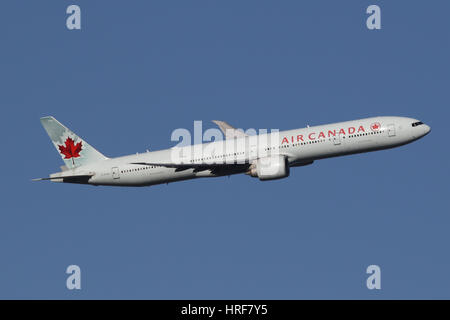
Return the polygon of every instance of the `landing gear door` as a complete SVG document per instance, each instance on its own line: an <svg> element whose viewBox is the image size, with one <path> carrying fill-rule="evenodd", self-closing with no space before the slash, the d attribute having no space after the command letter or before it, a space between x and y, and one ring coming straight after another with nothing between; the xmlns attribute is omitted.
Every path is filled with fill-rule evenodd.
<svg viewBox="0 0 450 320"><path fill-rule="evenodd" d="M393 124L389 124L388 127L388 136L390 137L394 137L396 134L395 129L395 125Z"/></svg>
<svg viewBox="0 0 450 320"><path fill-rule="evenodd" d="M119 179L120 177L119 169L118 167L114 167L110 170L112 170L112 175L113 179Z"/></svg>

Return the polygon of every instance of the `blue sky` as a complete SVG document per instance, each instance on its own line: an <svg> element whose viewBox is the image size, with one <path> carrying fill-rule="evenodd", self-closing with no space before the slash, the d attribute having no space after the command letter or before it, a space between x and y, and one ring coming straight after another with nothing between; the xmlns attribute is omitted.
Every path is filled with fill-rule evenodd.
<svg viewBox="0 0 450 320"><path fill-rule="evenodd" d="M448 141L450 58L449 1L269 1L265 0L227 1L43 1L5 0L0 3L0 92L3 178L0 223L0 298L62 298L206 299L413 298L450 298L450 258L448 251L450 236ZM175 128L193 129L193 120L203 120L206 128L215 126L209 120L220 119L242 128L272 128L287 129L380 115L411 116L432 126L431 134L412 144L392 150L319 161L308 167L292 169L290 178L265 183L244 175L212 179L202 179L145 188L97 187L29 181L57 171L62 162L40 124L40 116L53 115L103 153L111 157L173 146L169 136ZM369 32L365 23L365 9L371 4L378 4L382 11L382 30ZM82 9L82 31L66 30L66 6L75 3ZM80 265L82 274L82 291L70 291L65 288L67 265ZM381 266L382 290L367 290L365 268L372 264Z"/></svg>

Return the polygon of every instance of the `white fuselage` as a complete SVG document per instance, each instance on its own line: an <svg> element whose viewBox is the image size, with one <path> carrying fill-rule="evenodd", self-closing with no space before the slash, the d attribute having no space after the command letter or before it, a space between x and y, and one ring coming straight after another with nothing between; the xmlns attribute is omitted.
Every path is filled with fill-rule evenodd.
<svg viewBox="0 0 450 320"><path fill-rule="evenodd" d="M351 154L367 152L396 147L412 142L424 136L430 131L430 127L415 119L403 117L374 117L363 119L329 124L260 135L249 136L233 139L232 143L228 140L219 141L120 157L112 158L51 175L55 177L72 174L89 173L94 175L86 182L93 185L130 186L146 186L202 177L213 177L247 172L250 165L260 158L281 155L286 158L290 167L305 165L311 163L315 160ZM151 165L156 163L161 164L193 164L196 168L179 168L161 165ZM219 166L218 170L210 169L215 163ZM200 166L205 163L204 169ZM56 180L62 182L63 178Z"/></svg>

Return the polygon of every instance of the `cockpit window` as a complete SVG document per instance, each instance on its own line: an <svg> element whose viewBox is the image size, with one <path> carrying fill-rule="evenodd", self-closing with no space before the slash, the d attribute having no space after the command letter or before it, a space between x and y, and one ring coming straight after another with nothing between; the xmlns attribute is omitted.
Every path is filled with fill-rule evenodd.
<svg viewBox="0 0 450 320"><path fill-rule="evenodd" d="M423 122L419 122L421 121L412 123L412 127L415 127L423 124Z"/></svg>

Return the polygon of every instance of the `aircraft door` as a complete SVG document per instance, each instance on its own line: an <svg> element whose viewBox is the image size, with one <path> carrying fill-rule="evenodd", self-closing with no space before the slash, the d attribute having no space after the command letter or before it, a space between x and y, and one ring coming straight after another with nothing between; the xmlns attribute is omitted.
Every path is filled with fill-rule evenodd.
<svg viewBox="0 0 450 320"><path fill-rule="evenodd" d="M248 137L249 149L249 158L252 159L256 159L258 156L258 151L257 149L258 145L258 141L256 136L250 136L252 137Z"/></svg>
<svg viewBox="0 0 450 320"><path fill-rule="evenodd" d="M391 137L395 136L396 134L395 129L395 125L393 124L389 124L388 127L388 136Z"/></svg>
<svg viewBox="0 0 450 320"><path fill-rule="evenodd" d="M256 159L257 157L257 145L255 144L251 144L250 147L250 158L252 159Z"/></svg>
<svg viewBox="0 0 450 320"><path fill-rule="evenodd" d="M119 169L118 167L113 167L111 170L113 179L118 179L120 178L120 174Z"/></svg>
<svg viewBox="0 0 450 320"><path fill-rule="evenodd" d="M341 143L341 139L340 134L335 135L337 136L333 136L333 144L336 145L340 145Z"/></svg>

